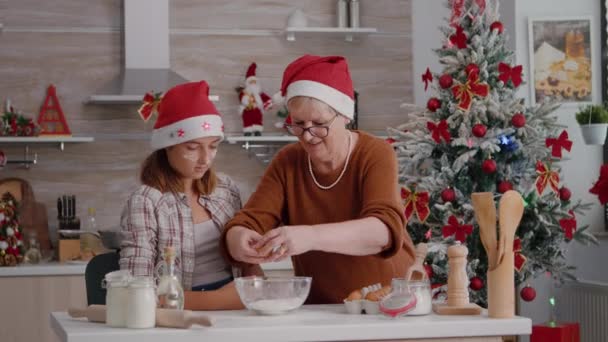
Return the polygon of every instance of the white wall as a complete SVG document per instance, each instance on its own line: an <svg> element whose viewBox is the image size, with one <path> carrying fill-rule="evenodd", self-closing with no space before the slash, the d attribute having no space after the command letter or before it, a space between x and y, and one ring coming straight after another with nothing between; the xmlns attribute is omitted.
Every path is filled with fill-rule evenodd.
<svg viewBox="0 0 608 342"><path fill-rule="evenodd" d="M527 80L529 67L528 28L528 17L551 17L589 15L593 17L594 42L599 43L600 9L598 0L502 0L501 5L501 18L510 37L509 45L516 48L516 62L524 66L525 76ZM601 147L584 145L580 132L573 115L577 108L559 108L557 114L562 124L567 125L569 134L574 143L573 151L567 155L571 158L562 164L565 183L573 192L573 198L593 203L594 207L587 215L578 218L580 224L589 224L595 230L600 231L604 229L603 211L596 198L587 192L597 178L602 159ZM424 106L431 92L424 92L420 77L428 65L433 71L440 71L440 66L432 49L440 47L442 43L438 26L442 23L441 19L449 14L447 9L443 6L444 1L436 0L413 0L413 39L414 97L417 105ZM573 244L569 254L570 263L578 267L577 276L583 279L608 282L608 272L603 264L608 258L608 242L604 239L599 247L586 247ZM520 314L531 317L535 323L545 321L548 317L549 311L548 298L557 293L550 280L543 277L530 282L537 290L537 299L531 303L520 303ZM598 46L593 57L594 70L600 70L600 50ZM529 102L529 88L523 85L518 94ZM600 103L599 97L601 86L599 74L593 85Z"/></svg>

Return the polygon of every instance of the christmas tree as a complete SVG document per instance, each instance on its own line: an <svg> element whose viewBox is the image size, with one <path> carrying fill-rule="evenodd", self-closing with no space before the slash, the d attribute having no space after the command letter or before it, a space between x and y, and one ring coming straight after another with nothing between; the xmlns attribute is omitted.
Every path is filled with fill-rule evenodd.
<svg viewBox="0 0 608 342"><path fill-rule="evenodd" d="M572 145L567 132L552 113L558 107L552 103L543 103L531 108L526 107L514 92L522 85L523 67L514 64L513 52L507 48L503 24L498 19L498 1L470 0L455 0L446 2L452 13L441 30L445 37L443 47L435 51L444 70L434 74L428 69L422 76L425 88L430 85L436 95L429 100L425 111L410 114L406 123L396 128L389 128L390 141L396 150L400 167L400 182L408 224L407 229L415 243L428 242L429 249L426 262L433 288L447 285L447 247L456 241L464 243L469 249L467 271L470 282L470 295L473 302L486 306L486 276L488 265L486 253L480 241L478 228L471 203L471 194L475 192L492 192L497 203L503 193L511 189L519 192L524 199L524 214L515 238L515 284L519 285L541 274L549 274L558 282L574 277L565 258L565 247L569 241L595 242L594 237L586 232L587 226L578 227L576 218L591 206L571 199L571 192L560 177L559 162ZM522 299L533 300L533 288L523 288Z"/></svg>
<svg viewBox="0 0 608 342"><path fill-rule="evenodd" d="M0 199L0 266L14 266L22 262L25 250L22 238L22 230L19 224L18 215L18 204L15 198L9 192L5 192Z"/></svg>

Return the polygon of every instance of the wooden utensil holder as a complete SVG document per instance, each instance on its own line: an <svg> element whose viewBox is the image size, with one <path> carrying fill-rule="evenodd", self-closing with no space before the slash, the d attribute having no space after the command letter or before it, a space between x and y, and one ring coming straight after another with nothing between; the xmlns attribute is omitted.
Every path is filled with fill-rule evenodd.
<svg viewBox="0 0 608 342"><path fill-rule="evenodd" d="M515 314L515 300L514 267L514 252L510 249L505 251L504 256L502 261L495 269L488 271L487 275L488 309L488 316L492 318L512 318Z"/></svg>

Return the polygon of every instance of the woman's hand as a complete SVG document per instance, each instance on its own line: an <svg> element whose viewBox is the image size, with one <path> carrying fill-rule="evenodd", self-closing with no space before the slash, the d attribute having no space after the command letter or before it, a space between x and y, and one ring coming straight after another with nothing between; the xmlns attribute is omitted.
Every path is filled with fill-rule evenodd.
<svg viewBox="0 0 608 342"><path fill-rule="evenodd" d="M284 226L273 229L265 234L253 247L258 250L260 255L266 255L264 262L271 262L280 261L288 257L305 253L311 250L315 249L317 238L316 229L310 226L303 226Z"/></svg>
<svg viewBox="0 0 608 342"><path fill-rule="evenodd" d="M235 260L252 264L257 264L265 262L265 258L253 246L263 238L259 233L241 226L236 226L229 230L226 236L226 241L229 253Z"/></svg>

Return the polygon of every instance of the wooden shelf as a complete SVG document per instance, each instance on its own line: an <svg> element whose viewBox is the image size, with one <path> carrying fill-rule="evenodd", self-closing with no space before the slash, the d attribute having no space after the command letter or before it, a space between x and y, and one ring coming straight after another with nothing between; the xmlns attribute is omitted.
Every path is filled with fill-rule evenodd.
<svg viewBox="0 0 608 342"><path fill-rule="evenodd" d="M80 143L93 142L95 138L91 137L72 137L68 136L64 137L56 136L40 136L38 137L0 137L0 143Z"/></svg>
<svg viewBox="0 0 608 342"><path fill-rule="evenodd" d="M352 42L355 36L362 36L376 33L378 32L376 28L350 28L328 27L287 27L285 30L287 37L287 41L295 41L296 34L315 35L332 35L343 36L345 37L345 41Z"/></svg>
<svg viewBox="0 0 608 342"><path fill-rule="evenodd" d="M24 149L23 158L19 160L15 160L9 159L7 163L14 164L21 164L27 169L29 169L31 165L37 164L38 160L37 153L34 153L32 158L30 158L30 153L29 144L49 144L58 143L60 151L64 151L65 143L86 143L95 141L93 137L49 136L41 136L39 137L0 137L0 144L20 144L24 145Z"/></svg>
<svg viewBox="0 0 608 342"><path fill-rule="evenodd" d="M251 142L249 143L258 142L294 142L298 140L296 136L282 135L264 135L260 136L227 136L226 141L231 144L242 142Z"/></svg>

